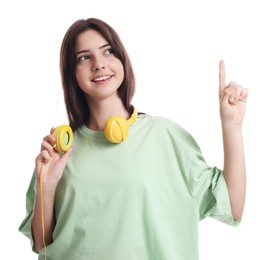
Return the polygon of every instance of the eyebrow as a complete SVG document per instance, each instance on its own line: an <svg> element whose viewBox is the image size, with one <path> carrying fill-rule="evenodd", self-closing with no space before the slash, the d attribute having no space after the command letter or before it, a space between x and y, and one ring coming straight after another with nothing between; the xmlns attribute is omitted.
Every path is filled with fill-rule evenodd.
<svg viewBox="0 0 273 260"><path fill-rule="evenodd" d="M83 53L90 52L90 50L83 50L76 52L76 55ZM108 46L110 46L110 44L108 43L105 44L99 47L99 49L102 49Z"/></svg>

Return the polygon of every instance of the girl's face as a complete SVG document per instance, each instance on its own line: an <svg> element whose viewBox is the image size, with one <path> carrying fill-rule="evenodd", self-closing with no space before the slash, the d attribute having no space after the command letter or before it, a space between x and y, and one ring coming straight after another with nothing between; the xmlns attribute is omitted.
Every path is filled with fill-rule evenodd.
<svg viewBox="0 0 273 260"><path fill-rule="evenodd" d="M76 44L76 55L77 59L76 72L76 78L79 86L86 94L88 99L95 101L103 100L110 97L118 97L117 89L119 88L124 78L124 70L123 65L119 59L114 54L111 46L100 33L91 29L82 33L77 37Z"/></svg>

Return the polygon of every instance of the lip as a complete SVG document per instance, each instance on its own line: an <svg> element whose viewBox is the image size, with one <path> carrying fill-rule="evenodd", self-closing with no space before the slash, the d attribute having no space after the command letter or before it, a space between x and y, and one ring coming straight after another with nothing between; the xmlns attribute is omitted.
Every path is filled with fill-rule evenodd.
<svg viewBox="0 0 273 260"><path fill-rule="evenodd" d="M100 75L91 80L92 82L97 83L102 83L107 81L112 78L112 75Z"/></svg>

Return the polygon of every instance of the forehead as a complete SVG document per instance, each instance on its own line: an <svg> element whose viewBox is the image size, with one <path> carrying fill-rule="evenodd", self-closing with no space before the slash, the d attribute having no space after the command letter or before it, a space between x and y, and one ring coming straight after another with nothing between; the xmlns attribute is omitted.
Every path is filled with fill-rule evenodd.
<svg viewBox="0 0 273 260"><path fill-rule="evenodd" d="M78 51L84 49L88 49L92 50L93 49L97 49L109 42L100 34L100 33L95 30L91 29L89 29L79 34L76 40L76 51Z"/></svg>

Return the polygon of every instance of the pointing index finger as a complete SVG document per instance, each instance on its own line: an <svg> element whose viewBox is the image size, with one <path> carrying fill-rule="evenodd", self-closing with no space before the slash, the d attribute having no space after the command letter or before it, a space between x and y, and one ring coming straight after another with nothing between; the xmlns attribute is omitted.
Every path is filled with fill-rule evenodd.
<svg viewBox="0 0 273 260"><path fill-rule="evenodd" d="M220 97L223 92L226 86L226 80L225 65L223 60L220 60L219 65L219 96L220 94Z"/></svg>

